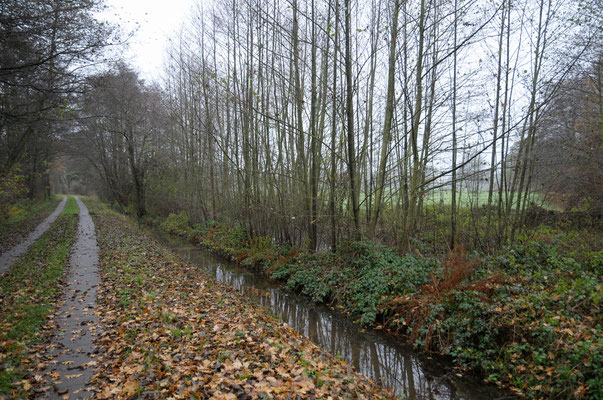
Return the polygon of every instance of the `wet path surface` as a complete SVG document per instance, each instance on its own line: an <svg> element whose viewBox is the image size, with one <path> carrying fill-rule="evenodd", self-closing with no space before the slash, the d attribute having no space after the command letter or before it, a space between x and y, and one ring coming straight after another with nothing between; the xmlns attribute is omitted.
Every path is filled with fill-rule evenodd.
<svg viewBox="0 0 603 400"><path fill-rule="evenodd" d="M31 245L45 233L60 214L64 208L67 199L65 196L55 210L42 222L38 225L34 231L30 233L28 237L20 243L0 256L0 274L7 272L18 259L28 250Z"/></svg>
<svg viewBox="0 0 603 400"><path fill-rule="evenodd" d="M204 269L219 281L226 283L256 303L261 304L269 312L281 318L296 330L333 355L341 358L365 376L380 381L386 386L392 388L401 398L412 399L492 399L509 398L491 385L469 382L465 379L456 379L453 373L448 372L447 364L416 355L409 347L401 344L392 337L374 330L362 330L345 316L322 306L311 303L307 299L285 290L261 276L213 256L208 252L193 246L185 240L155 229L151 232L155 238L181 256Z"/></svg>
<svg viewBox="0 0 603 400"><path fill-rule="evenodd" d="M96 306L96 288L100 281L100 277L98 273L98 249L94 225L87 208L80 199L76 197L79 210L79 220L76 241L74 245L70 259L70 269L62 305L58 311L55 318L58 328L54 339L47 352L47 368L43 371L46 379L51 385L52 390L45 398L79 399L89 397L94 393L86 389L95 368L95 346L92 339L97 335L98 317L93 313Z"/></svg>

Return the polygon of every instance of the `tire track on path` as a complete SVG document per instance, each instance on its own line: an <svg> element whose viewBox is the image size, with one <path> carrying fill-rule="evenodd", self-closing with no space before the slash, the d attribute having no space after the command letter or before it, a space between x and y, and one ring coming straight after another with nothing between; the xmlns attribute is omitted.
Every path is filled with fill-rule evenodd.
<svg viewBox="0 0 603 400"><path fill-rule="evenodd" d="M52 390L46 394L46 398L64 398L73 399L88 398L94 394L87 386L94 372L96 348L92 340L97 334L99 319L94 313L97 295L96 288L100 281L100 276L98 272L98 249L94 224L87 208L79 198L75 197L79 210L79 218L77 236L70 258L70 270L68 274L67 283L63 297L64 302L56 314L57 332L45 358L49 360L46 368L43 372L47 381L51 384Z"/></svg>
<svg viewBox="0 0 603 400"><path fill-rule="evenodd" d="M8 271L14 264L31 246L37 240L48 230L65 207L67 197L64 197L63 199L52 213L43 221L38 225L34 231L30 233L28 237L20 243L0 256L0 275Z"/></svg>

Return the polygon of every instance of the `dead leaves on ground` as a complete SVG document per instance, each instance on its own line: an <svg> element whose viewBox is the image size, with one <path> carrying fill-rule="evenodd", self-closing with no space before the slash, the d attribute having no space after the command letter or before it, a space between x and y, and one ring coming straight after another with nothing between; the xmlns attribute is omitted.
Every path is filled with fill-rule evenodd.
<svg viewBox="0 0 603 400"><path fill-rule="evenodd" d="M70 247L72 245L77 225L76 216L60 215L49 229L22 257L12 268L0 277L0 400L4 392L12 398L25 398L32 386L31 382L23 378L36 367L35 354L39 342L51 335L53 319L50 314L58 302L61 288L64 283L62 275L66 265Z"/></svg>
<svg viewBox="0 0 603 400"><path fill-rule="evenodd" d="M209 279L196 267L187 265L174 258L139 231L130 221L113 214L103 214L96 218L101 257L102 287L99 293L102 331L97 344L103 353L99 359L99 369L93 380L99 398L167 398L258 399L268 398L291 399L303 398L360 399L392 397L389 393L353 371L344 363L334 359L282 322L267 316L260 308L247 302L229 288Z"/></svg>

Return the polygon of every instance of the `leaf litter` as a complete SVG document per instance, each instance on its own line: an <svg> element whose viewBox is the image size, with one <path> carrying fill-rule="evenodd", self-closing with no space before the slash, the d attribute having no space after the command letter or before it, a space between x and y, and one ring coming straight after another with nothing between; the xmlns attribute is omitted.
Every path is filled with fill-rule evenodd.
<svg viewBox="0 0 603 400"><path fill-rule="evenodd" d="M193 266L189 265L158 244L127 218L97 207L95 221L101 254L100 261L102 280L98 295L99 315L102 330L96 342L101 354L97 357L98 369L91 382L99 399L118 398L287 399L371 399L394 398L393 393L354 371L346 363L335 359L281 321L270 316L227 286L217 282Z"/></svg>

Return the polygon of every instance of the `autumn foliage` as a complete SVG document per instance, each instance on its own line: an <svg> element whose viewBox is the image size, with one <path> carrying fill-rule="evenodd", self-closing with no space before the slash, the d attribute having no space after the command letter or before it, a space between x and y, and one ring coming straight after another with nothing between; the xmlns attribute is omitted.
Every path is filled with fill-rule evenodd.
<svg viewBox="0 0 603 400"><path fill-rule="evenodd" d="M432 283L422 286L421 291L426 294L431 294L435 296L439 296L451 290L455 289L472 274L478 265L479 260L475 259L468 259L464 246L459 246L450 252L443 264L443 271L440 277L436 277L432 272L431 277Z"/></svg>
<svg viewBox="0 0 603 400"><path fill-rule="evenodd" d="M258 399L269 398L278 399L293 398L390 399L391 394L350 369L346 364L333 358L283 322L268 316L261 308L245 300L231 288L200 273L198 267L190 265L175 257L139 230L134 222L109 212L95 217L101 251L101 272L103 279L98 301L104 311L101 322L103 331L97 344L103 351L98 360L98 371L93 383L100 399L127 398L139 396L146 398Z"/></svg>

